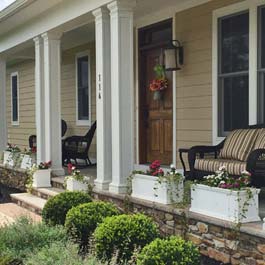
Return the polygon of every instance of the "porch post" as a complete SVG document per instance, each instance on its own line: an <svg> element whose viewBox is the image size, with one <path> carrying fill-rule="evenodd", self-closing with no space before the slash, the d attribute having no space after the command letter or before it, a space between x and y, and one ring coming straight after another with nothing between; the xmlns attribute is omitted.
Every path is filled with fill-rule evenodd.
<svg viewBox="0 0 265 265"><path fill-rule="evenodd" d="M6 149L7 143L7 130L6 111L6 61L2 58L0 58L0 95L1 93L0 100L0 151L2 151Z"/></svg>
<svg viewBox="0 0 265 265"><path fill-rule="evenodd" d="M61 128L61 53L60 42L61 34L54 34L49 32L42 34L42 36L44 43L44 100L45 122L45 161L52 160L52 168L53 172L57 175L64 175L64 170L62 167L62 151Z"/></svg>
<svg viewBox="0 0 265 265"><path fill-rule="evenodd" d="M127 188L127 178L131 173L133 169L133 87L133 8L135 5L135 1L115 1L107 5L110 11L111 25L111 89L112 111L112 182L110 185L110 191L116 193L125 193Z"/></svg>
<svg viewBox="0 0 265 265"><path fill-rule="evenodd" d="M38 36L38 37L34 38L35 46L35 111L37 142L37 163L44 162L46 158L45 157L45 121L44 96L44 63L43 44L43 40L42 38Z"/></svg>
<svg viewBox="0 0 265 265"><path fill-rule="evenodd" d="M93 12L95 19L96 45L96 82L97 92L96 96L97 130L97 178L95 181L96 188L103 190L108 190L112 175L112 164L111 131L111 86L110 63L110 22L109 11L104 8L99 8Z"/></svg>

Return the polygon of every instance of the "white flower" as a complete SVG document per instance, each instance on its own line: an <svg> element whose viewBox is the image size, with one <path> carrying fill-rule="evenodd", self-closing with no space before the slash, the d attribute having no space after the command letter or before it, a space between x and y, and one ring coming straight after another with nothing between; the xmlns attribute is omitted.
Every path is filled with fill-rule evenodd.
<svg viewBox="0 0 265 265"><path fill-rule="evenodd" d="M225 184L225 181L220 181L220 184Z"/></svg>
<svg viewBox="0 0 265 265"><path fill-rule="evenodd" d="M223 164L220 168L219 166L219 171L226 171L226 168Z"/></svg>
<svg viewBox="0 0 265 265"><path fill-rule="evenodd" d="M175 169L175 165L173 164L171 164L170 167L171 169Z"/></svg>

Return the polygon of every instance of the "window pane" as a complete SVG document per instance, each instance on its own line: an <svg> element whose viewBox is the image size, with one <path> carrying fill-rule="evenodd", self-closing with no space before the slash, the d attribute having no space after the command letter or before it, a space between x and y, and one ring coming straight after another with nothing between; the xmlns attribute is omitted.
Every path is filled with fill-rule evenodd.
<svg viewBox="0 0 265 265"><path fill-rule="evenodd" d="M223 100L219 102L221 110L223 110L218 113L221 114L220 120L222 120L223 128L221 128L221 132L228 132L234 129L243 128L247 126L249 121L249 90L248 75L243 75L245 76L227 77L221 79L221 87L220 95Z"/></svg>
<svg viewBox="0 0 265 265"><path fill-rule="evenodd" d="M12 121L16 122L17 120L18 122L18 98L17 81L17 76L12 76Z"/></svg>
<svg viewBox="0 0 265 265"><path fill-rule="evenodd" d="M260 66L261 68L265 68L265 8L262 8L260 12L260 46L261 44L260 51L260 61L261 59Z"/></svg>
<svg viewBox="0 0 265 265"><path fill-rule="evenodd" d="M78 120L88 120L89 118L89 102L88 83L88 56L86 56L78 58Z"/></svg>
<svg viewBox="0 0 265 265"><path fill-rule="evenodd" d="M221 19L219 24L220 28L220 33L219 31L220 36L221 68L221 73L225 73L238 72L248 70L249 66L249 14L245 13Z"/></svg>

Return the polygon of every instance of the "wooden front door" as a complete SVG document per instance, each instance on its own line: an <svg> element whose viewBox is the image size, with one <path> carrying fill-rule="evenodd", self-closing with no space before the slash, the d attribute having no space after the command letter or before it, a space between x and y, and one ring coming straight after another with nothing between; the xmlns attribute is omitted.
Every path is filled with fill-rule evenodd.
<svg viewBox="0 0 265 265"><path fill-rule="evenodd" d="M139 115L140 139L139 144L140 156L140 163L150 163L156 159L160 160L162 164L169 165L172 161L173 128L173 117L172 110L173 104L172 97L173 99L172 86L172 72L167 72L166 74L169 84L167 88L163 93L163 100L154 100L154 92L149 91L149 84L155 77L154 67L158 64L161 64L161 49L164 45L158 45L158 47L152 47L144 49L140 53L140 74L139 97L140 108Z"/></svg>

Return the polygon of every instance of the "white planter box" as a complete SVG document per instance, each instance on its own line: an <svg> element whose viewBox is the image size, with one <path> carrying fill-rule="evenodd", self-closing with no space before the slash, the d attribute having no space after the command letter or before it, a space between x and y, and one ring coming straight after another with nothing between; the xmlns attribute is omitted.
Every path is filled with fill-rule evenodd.
<svg viewBox="0 0 265 265"><path fill-rule="evenodd" d="M22 156L22 160L21 165L20 164L21 169L30 169L32 166L32 159L30 155L20 155Z"/></svg>
<svg viewBox="0 0 265 265"><path fill-rule="evenodd" d="M177 187L175 184L170 185L165 181L161 183L158 182L158 177L151 176L142 174L135 174L132 179L132 197L134 197L159 203L164 204L169 204L181 202L183 199L183 181L180 181Z"/></svg>
<svg viewBox="0 0 265 265"><path fill-rule="evenodd" d="M49 169L45 169L41 170L37 170L33 175L33 182L32 186L36 188L47 187L51 187L51 170Z"/></svg>
<svg viewBox="0 0 265 265"><path fill-rule="evenodd" d="M201 214L229 221L239 223L244 223L251 222L260 221L259 212L259 208L258 195L260 191L259 189L250 189L253 195L251 199L247 201L248 195L246 190L237 191L218 188L200 184L196 184L191 187L191 206L190 211ZM248 202L249 205L244 204Z"/></svg>
<svg viewBox="0 0 265 265"><path fill-rule="evenodd" d="M13 154L9 151L4 151L4 154L3 165L5 165L13 167L14 165Z"/></svg>
<svg viewBox="0 0 265 265"><path fill-rule="evenodd" d="M81 182L74 179L68 178L70 179L67 179L66 183L66 187L68 191L87 191L88 189L88 184L86 183Z"/></svg>

